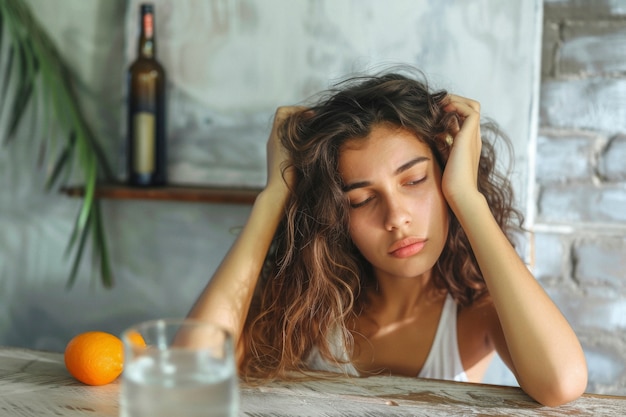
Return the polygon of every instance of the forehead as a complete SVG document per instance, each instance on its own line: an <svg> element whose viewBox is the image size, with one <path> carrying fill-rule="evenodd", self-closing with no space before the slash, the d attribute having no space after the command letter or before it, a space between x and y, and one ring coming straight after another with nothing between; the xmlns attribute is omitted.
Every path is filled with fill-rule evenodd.
<svg viewBox="0 0 626 417"><path fill-rule="evenodd" d="M357 138L346 141L340 149L339 158L339 169L343 175L355 170L366 172L370 169L387 165L394 169L415 157L424 156L432 160L432 152L428 145L416 135L407 129L393 125L383 124L374 126L369 135L363 138Z"/></svg>

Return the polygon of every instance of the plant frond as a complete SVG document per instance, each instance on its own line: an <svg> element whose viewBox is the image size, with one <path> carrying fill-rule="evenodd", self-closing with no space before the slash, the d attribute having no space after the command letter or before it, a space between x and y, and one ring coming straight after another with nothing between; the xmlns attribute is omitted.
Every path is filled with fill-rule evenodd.
<svg viewBox="0 0 626 417"><path fill-rule="evenodd" d="M16 93L13 99L13 104L9 121L8 137L4 140L9 141L13 139L22 117L33 93L35 79L38 68L37 57L33 48L32 42L23 31L13 30L14 42L14 47L17 52L17 68L18 84Z"/></svg>
<svg viewBox="0 0 626 417"><path fill-rule="evenodd" d="M0 115L5 111L5 106L8 106L9 90L10 83L11 79L11 74L13 66L14 53L15 51L11 44L9 45L7 55L7 61L5 67L4 76L2 80L2 88L1 95L4 99L0 101ZM0 42L0 47L2 44Z"/></svg>
<svg viewBox="0 0 626 417"><path fill-rule="evenodd" d="M74 132L71 132L68 140L65 146L58 157L56 162L51 173L48 177L48 181L47 181L45 186L47 190L50 190L57 181L59 176L68 162L68 160L72 157L76 141L76 136Z"/></svg>
<svg viewBox="0 0 626 417"><path fill-rule="evenodd" d="M100 201L97 199L94 203L94 216L92 217L93 227L94 246L98 249L96 252L100 257L99 262L101 279L104 286L110 288L113 286L113 276L110 269L110 262L106 243L106 239L102 222L100 206Z"/></svg>
<svg viewBox="0 0 626 417"><path fill-rule="evenodd" d="M46 170L46 190L50 189L62 180L70 177L75 163L85 187L85 194L66 249L66 255L75 249L75 255L68 282L68 288L74 284L88 236L92 232L94 239L92 250L96 252L92 258L100 261L101 281L105 287L111 287L113 280L103 230L101 214L95 192L100 173L109 181L114 181L114 174L85 117L74 89L75 78L45 30L32 14L28 5L22 0L0 0L0 57L6 70L2 78L2 104L0 116L5 114L8 128L4 143L15 141L18 129L24 122L29 104L34 103L34 117L43 118L42 131L38 155L41 163L48 158L54 158L51 171ZM59 138L64 138L64 144L57 145ZM0 121L5 121L5 117L0 117ZM44 114L39 114L40 108Z"/></svg>
<svg viewBox="0 0 626 417"><path fill-rule="evenodd" d="M66 286L68 289L72 287L76 279L78 270L87 239L89 233L88 229L84 229L77 232L80 236L80 240L78 242L78 246L76 255L73 262L71 271Z"/></svg>

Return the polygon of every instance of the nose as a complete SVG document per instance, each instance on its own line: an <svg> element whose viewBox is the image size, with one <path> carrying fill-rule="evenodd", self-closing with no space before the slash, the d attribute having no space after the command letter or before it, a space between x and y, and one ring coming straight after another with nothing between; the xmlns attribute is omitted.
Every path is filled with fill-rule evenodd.
<svg viewBox="0 0 626 417"><path fill-rule="evenodd" d="M400 199L396 198L388 198L386 204L385 227L386 231L391 231L396 230L410 223L411 221L411 213L407 204Z"/></svg>

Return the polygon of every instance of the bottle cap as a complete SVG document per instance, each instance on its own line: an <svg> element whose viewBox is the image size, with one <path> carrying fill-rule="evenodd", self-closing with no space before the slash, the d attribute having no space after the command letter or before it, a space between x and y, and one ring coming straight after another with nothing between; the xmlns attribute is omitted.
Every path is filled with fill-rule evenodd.
<svg viewBox="0 0 626 417"><path fill-rule="evenodd" d="M153 13L154 11L154 5L151 3L143 3L140 5L140 9L142 14L149 13Z"/></svg>

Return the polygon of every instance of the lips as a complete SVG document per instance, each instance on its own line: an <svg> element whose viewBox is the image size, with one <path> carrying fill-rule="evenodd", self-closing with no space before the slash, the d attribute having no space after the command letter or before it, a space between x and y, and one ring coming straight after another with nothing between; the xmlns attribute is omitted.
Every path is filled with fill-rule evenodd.
<svg viewBox="0 0 626 417"><path fill-rule="evenodd" d="M401 239L395 242L390 246L388 251L389 255L399 258L404 258L415 255L421 251L425 245L426 241L427 240L414 237L407 238Z"/></svg>

